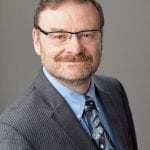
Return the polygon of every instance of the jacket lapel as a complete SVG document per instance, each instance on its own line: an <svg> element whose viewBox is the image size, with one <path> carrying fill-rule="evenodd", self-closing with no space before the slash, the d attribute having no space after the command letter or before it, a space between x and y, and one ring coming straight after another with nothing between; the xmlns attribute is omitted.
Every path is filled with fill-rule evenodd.
<svg viewBox="0 0 150 150"><path fill-rule="evenodd" d="M122 120L121 115L120 117L120 112L119 112L117 107L120 107L115 103L115 99L112 98L111 93L108 92L103 89L103 85L99 82L95 82L96 86L96 89L101 98L103 106L104 106L104 109L106 113L110 126L112 129L114 135L115 135L117 142L118 143L119 141L119 144L117 144L117 147L120 147L120 149L124 149L122 148L125 147L126 143L126 138L125 134L126 134L123 129L124 125L120 120ZM99 83L101 84L98 84Z"/></svg>
<svg viewBox="0 0 150 150"><path fill-rule="evenodd" d="M93 145L93 143L81 125L79 121L74 114L68 105L63 99L62 102L60 106L55 110L55 120L63 129L72 140L78 147L79 149L84 150L82 149L91 150L96 150L95 145Z"/></svg>

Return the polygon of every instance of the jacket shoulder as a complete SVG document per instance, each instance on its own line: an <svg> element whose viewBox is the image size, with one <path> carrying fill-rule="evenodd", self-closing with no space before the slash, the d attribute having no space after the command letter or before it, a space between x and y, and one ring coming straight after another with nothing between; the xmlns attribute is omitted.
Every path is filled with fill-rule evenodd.
<svg viewBox="0 0 150 150"><path fill-rule="evenodd" d="M104 91L108 91L113 92L115 90L116 91L117 89L118 92L123 89L124 89L121 82L117 79L116 78L102 75L94 75L93 78L94 82L96 85L98 87Z"/></svg>
<svg viewBox="0 0 150 150"><path fill-rule="evenodd" d="M38 123L40 119L42 119L44 114L44 110L49 110L49 115L51 116L52 112L53 113L49 106L48 106L44 100L44 99L40 93L39 95L39 93L34 86L34 84L33 84L28 88L27 89L22 96L18 97L13 103L4 110L0 116L0 123L4 123L10 125L14 127L20 128L22 130L27 124L29 129L33 124L34 124ZM28 122L29 124L26 123Z"/></svg>

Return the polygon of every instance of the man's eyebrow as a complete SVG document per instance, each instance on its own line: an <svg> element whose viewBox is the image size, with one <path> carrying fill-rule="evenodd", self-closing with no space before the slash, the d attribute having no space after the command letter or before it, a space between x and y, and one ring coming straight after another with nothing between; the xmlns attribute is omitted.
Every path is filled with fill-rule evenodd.
<svg viewBox="0 0 150 150"><path fill-rule="evenodd" d="M49 32L71 32L62 28L51 28L50 27ZM98 27L92 27L94 28L89 27L91 28L86 28L82 30L78 31L75 32L78 32L85 31L89 30L98 29Z"/></svg>
<svg viewBox="0 0 150 150"><path fill-rule="evenodd" d="M66 32L67 31L61 28L52 28L51 27L50 32L54 32L58 31L62 32Z"/></svg>

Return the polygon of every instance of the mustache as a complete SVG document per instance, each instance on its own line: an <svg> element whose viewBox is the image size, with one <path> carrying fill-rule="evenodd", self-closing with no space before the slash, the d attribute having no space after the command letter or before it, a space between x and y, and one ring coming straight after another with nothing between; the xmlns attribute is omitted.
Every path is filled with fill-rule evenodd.
<svg viewBox="0 0 150 150"><path fill-rule="evenodd" d="M68 61L73 62L86 61L92 61L93 59L91 55L85 54L81 54L77 55L74 56L72 55L60 56L56 57L55 59L56 63L57 61L60 62L58 61L66 62L70 62Z"/></svg>

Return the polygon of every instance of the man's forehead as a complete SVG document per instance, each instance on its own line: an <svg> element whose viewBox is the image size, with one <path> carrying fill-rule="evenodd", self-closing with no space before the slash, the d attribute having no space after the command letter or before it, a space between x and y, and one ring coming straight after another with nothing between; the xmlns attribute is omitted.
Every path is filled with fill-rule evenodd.
<svg viewBox="0 0 150 150"><path fill-rule="evenodd" d="M56 9L52 9L48 8L41 12L39 18L39 24L50 24L54 25L58 23L58 24L66 26L67 24L71 24L71 23L75 24L79 24L83 23L83 24L87 22L87 24L90 24L90 22L95 24L95 22L98 23L99 21L99 15L96 9L96 8L86 5L80 5L74 4L76 5L65 5Z"/></svg>

